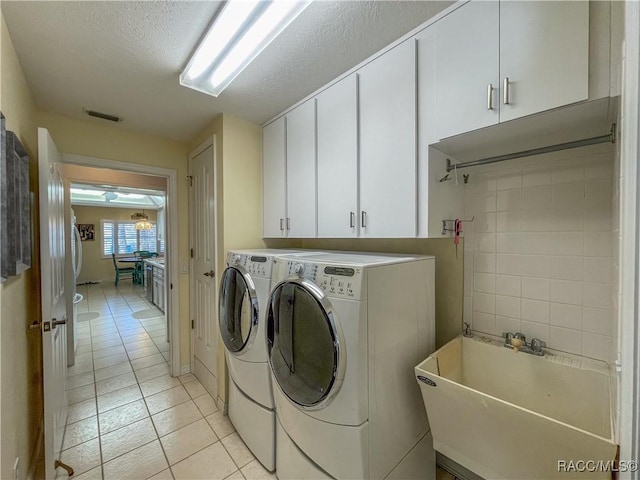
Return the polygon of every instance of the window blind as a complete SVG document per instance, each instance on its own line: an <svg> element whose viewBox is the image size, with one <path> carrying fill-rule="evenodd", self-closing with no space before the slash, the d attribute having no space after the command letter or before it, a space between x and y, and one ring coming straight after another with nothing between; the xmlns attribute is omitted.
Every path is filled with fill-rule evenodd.
<svg viewBox="0 0 640 480"><path fill-rule="evenodd" d="M153 226L151 230L137 230L135 227L135 221L124 221L102 220L103 256L109 256L113 253L120 255L133 254L133 252L140 250L147 250L153 252L158 251L157 229L155 223L152 223Z"/></svg>

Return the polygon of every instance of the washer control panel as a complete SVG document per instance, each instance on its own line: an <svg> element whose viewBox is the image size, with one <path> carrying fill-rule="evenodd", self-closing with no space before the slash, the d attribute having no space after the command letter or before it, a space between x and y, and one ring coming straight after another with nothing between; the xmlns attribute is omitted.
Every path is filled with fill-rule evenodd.
<svg viewBox="0 0 640 480"><path fill-rule="evenodd" d="M265 278L270 278L273 261L273 257L267 256L233 253L228 254L228 265L232 267L237 266L244 268L250 275Z"/></svg>
<svg viewBox="0 0 640 480"><path fill-rule="evenodd" d="M363 279L362 268L358 266L340 266L328 264L321 264L305 262L301 260L286 260L286 277L295 276L314 282L328 296L351 299L361 299L362 283Z"/></svg>

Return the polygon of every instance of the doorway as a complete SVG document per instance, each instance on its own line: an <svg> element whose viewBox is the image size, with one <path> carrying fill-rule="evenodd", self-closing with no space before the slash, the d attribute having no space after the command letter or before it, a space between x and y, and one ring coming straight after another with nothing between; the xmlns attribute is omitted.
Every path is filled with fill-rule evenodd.
<svg viewBox="0 0 640 480"><path fill-rule="evenodd" d="M92 220L85 221L86 217L81 218L85 235L94 235L94 240L86 240L80 243L92 249L92 256L84 255L83 263L92 262L91 268L83 268L78 279L90 286L100 282L111 289L117 288L115 281L116 267L121 269L118 286L128 288L124 301L133 301L140 315L155 318L163 317L168 345L166 353L170 373L174 376L181 375L180 356L178 301L178 250L177 229L171 227L177 220L177 171L75 155L62 154L62 173L64 177L68 218L67 224L71 225L71 204L75 203L79 212L83 210L84 215L99 208L105 212ZM151 229L137 231L136 224L141 219L140 214L150 221ZM99 198L102 203L101 207L86 204L91 195ZM143 251L159 255L144 260L133 253ZM143 308L150 288L155 297L149 303L148 308ZM73 184L76 198L72 203L71 188ZM147 276L147 267L151 267L152 276ZM72 266L69 260L67 272L71 273Z"/></svg>

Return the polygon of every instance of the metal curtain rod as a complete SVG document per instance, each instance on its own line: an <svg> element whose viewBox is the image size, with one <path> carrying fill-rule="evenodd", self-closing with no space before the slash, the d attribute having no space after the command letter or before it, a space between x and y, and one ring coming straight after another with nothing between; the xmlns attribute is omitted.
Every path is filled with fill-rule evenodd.
<svg viewBox="0 0 640 480"><path fill-rule="evenodd" d="M514 153L490 157L482 159L466 162L456 164L452 164L450 159L446 158L446 171L449 172L453 170L488 164L519 158L575 148L609 142L615 144L616 132L616 124L614 123L611 128L611 132L606 135L554 145L532 149Z"/></svg>

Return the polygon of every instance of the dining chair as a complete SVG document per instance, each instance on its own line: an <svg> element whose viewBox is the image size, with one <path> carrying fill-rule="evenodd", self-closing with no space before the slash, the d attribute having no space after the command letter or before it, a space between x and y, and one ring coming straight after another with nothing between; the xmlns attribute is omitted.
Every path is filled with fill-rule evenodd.
<svg viewBox="0 0 640 480"><path fill-rule="evenodd" d="M116 257L114 253L111 253L115 271L115 286L117 287L118 283L120 279L121 275L131 275L132 281L135 281L136 269L135 267L119 267L117 263Z"/></svg>

